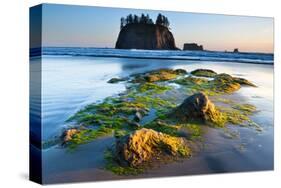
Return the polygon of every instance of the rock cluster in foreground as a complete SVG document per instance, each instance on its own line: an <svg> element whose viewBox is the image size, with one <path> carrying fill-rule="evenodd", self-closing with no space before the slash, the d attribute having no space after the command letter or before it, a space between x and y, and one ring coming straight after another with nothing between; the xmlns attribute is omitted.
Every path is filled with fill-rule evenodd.
<svg viewBox="0 0 281 188"><path fill-rule="evenodd" d="M146 162L148 162L158 157L167 155L174 156L190 156L191 152L184 139L170 136L160 132L155 131L151 129L142 128L142 129L136 131L124 137L119 138L116 143L116 153L117 159L121 165L136 167Z"/></svg>
<svg viewBox="0 0 281 188"><path fill-rule="evenodd" d="M73 150L80 145L88 143L98 138L105 136L113 136L117 139L114 145L114 149L110 149L109 171L119 174L129 174L136 169L144 169L152 165L154 161L165 162L182 157L189 157L191 153L191 149L195 154L196 150L193 144L202 137L201 125L205 125L215 127L224 127L229 124L254 127L260 128L248 117L257 109L249 104L242 104L237 101L225 100L222 95L230 94L238 90L243 86L255 86L254 84L243 78L234 77L226 73L219 74L212 70L208 69L199 69L189 72L183 69L159 69L146 72L135 74L125 78L113 78L107 82L113 84L123 81L128 84L126 91L116 96L106 98L103 102L91 104L82 109L69 118L68 122L74 122L76 128L71 128L65 131L60 138L63 146ZM220 103L216 107L213 102L221 102L225 105L220 107ZM174 87L171 83L175 83L181 86ZM208 97L212 96L212 102ZM149 117L151 120L147 121Z"/></svg>

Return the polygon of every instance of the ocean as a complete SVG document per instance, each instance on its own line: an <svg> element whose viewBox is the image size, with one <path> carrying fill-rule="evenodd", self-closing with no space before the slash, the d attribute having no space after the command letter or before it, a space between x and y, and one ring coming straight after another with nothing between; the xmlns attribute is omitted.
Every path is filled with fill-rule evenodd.
<svg viewBox="0 0 281 188"><path fill-rule="evenodd" d="M240 133L240 140L230 141L223 137L215 130L211 129L209 133L210 137L217 137L211 139L215 147L194 159L193 163L187 162L182 166L198 169L193 171L181 169L176 173L174 169L179 169L175 163L153 171L140 177L193 174L217 172L229 172L253 170L264 170L273 168L273 86L274 55L258 53L241 53L198 51L162 51L140 50L123 50L92 48L75 48L47 47L42 49L35 49L31 50L31 71L37 71L41 61L42 76L42 92L31 95L31 114L38 114L38 108L40 101L42 106L42 140L46 141L60 135L64 129L73 125L65 122L73 114L88 104L95 102L100 102L106 97L116 95L126 89L125 83L109 84L108 80L114 77L123 77L133 74L161 68L179 68L191 71L200 68L208 68L220 73L224 73L245 78L256 84L258 88L246 87L242 88L232 96L257 106L259 112L252 117L264 130L261 134L254 133L245 128L236 128ZM94 158L86 158L92 153L97 153L103 149L94 143L82 146L77 154L69 154L64 149L54 146L44 149L43 156L44 175L46 176L46 182L64 182L69 178L73 181L80 181L87 177L91 180L112 179L121 179L99 168L103 161L100 157ZM239 154L232 149L242 143L248 146L245 153ZM227 158L233 160L231 164L227 162ZM103 143L111 144L110 139ZM93 145L97 150L93 149Z"/></svg>

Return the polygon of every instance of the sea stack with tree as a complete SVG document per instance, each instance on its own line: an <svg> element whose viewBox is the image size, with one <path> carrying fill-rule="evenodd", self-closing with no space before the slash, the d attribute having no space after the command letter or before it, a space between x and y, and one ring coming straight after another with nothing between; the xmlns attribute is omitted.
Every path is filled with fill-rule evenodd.
<svg viewBox="0 0 281 188"><path fill-rule="evenodd" d="M129 14L126 18L121 17L121 22L119 35L115 47L117 49L136 49L159 50L178 50L175 44L175 40L170 30L169 26L170 24L168 18L161 14L158 14L155 24L148 14L146 15L142 14L140 17L136 15Z"/></svg>

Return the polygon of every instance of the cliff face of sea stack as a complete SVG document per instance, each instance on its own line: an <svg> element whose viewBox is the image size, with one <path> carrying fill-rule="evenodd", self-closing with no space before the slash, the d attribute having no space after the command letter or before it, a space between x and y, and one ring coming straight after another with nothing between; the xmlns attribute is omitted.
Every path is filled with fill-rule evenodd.
<svg viewBox="0 0 281 188"><path fill-rule="evenodd" d="M161 25L155 24L142 24L138 23L136 24L128 24L121 29L115 46L116 49L136 49L157 50L178 50L178 49L175 44L175 40L172 33L171 33L167 27Z"/></svg>

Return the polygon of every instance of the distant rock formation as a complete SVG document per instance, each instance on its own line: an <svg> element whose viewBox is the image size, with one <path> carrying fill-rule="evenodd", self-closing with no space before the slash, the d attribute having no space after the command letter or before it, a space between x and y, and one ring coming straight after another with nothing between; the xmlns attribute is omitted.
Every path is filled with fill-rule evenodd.
<svg viewBox="0 0 281 188"><path fill-rule="evenodd" d="M119 34L115 47L117 49L136 49L159 50L178 50L178 49L175 44L175 40L172 33L170 32L168 28L162 25L156 24L150 24L135 23L131 24L128 24L122 28Z"/></svg>
<svg viewBox="0 0 281 188"><path fill-rule="evenodd" d="M185 43L183 49L184 50L199 51L203 51L204 50L202 45L199 46L197 43Z"/></svg>
<svg viewBox="0 0 281 188"><path fill-rule="evenodd" d="M235 53L239 53L239 52L238 48L236 48L232 51Z"/></svg>

